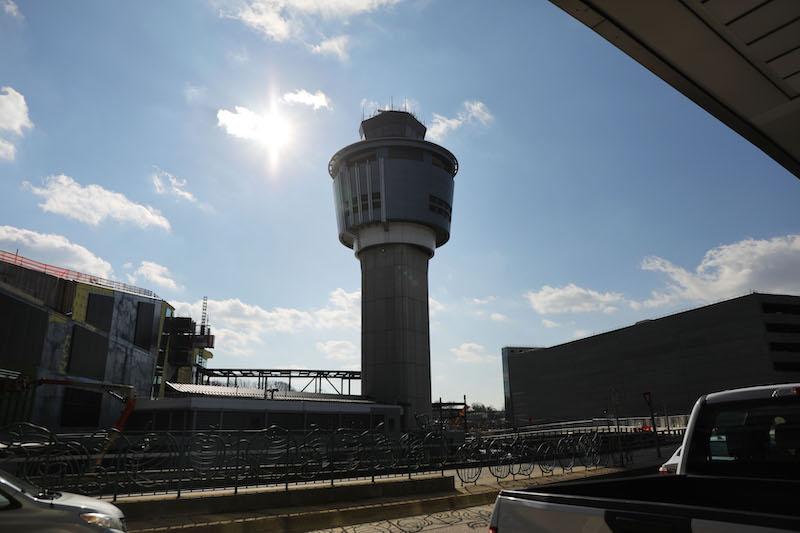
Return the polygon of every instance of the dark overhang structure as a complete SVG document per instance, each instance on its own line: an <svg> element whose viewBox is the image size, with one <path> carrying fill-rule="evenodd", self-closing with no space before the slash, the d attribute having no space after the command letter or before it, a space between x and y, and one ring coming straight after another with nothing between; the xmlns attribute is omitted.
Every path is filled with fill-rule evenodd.
<svg viewBox="0 0 800 533"><path fill-rule="evenodd" d="M667 0L645 1L601 0L550 0L556 5L590 28L744 137L800 179L800 0Z"/></svg>
<svg viewBox="0 0 800 533"><path fill-rule="evenodd" d="M215 377L218 382L225 379L225 386L238 386L240 378L242 384L247 383L246 378L256 379L255 388L267 390L268 380L272 378L285 380L291 389L293 379L300 380L303 385L299 392L305 392L310 388L315 393L322 393L324 381L339 395L350 395L352 381L361 381L361 371L343 370L278 369L226 368L211 368L197 367L196 384L201 385L210 385ZM330 380L339 380L339 387Z"/></svg>

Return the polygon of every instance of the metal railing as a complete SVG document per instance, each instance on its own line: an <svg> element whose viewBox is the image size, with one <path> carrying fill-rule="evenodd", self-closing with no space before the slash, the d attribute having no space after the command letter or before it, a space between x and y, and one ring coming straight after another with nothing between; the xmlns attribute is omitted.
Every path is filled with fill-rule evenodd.
<svg viewBox="0 0 800 533"><path fill-rule="evenodd" d="M543 476L569 472L579 465L589 469L630 460L632 449L649 447L652 443L652 434L590 432L530 437L519 435L512 439L471 436L459 443L452 433L442 432L388 434L381 427L364 431L347 428L328 430L314 428L306 432L293 432L275 425L262 430L232 431L121 433L114 430L85 434L58 435L38 426L22 422L0 431L0 468L47 489L113 497L138 494L174 493L178 498L184 492L264 486L319 482L334 484L336 480L408 476L453 470L463 483L476 483L486 468L497 480L512 476L533 476L537 467Z"/></svg>
<svg viewBox="0 0 800 533"><path fill-rule="evenodd" d="M589 431L604 432L622 432L629 433L633 432L650 431L651 421L650 417L638 416L640 417L604 418L598 418L553 422L533 425L519 426L515 429L506 428L486 430L485 435L503 436L519 434L531 435L538 434L549 434L555 432L573 431L585 432ZM688 422L689 414L683 415L656 416L655 419L657 428L659 432L682 434Z"/></svg>
<svg viewBox="0 0 800 533"><path fill-rule="evenodd" d="M75 271L65 268L54 266L5 251L0 250L0 261L13 265L20 266L28 269L37 271L63 279L91 284L97 286L147 297L160 300L159 296L152 291L114 280L109 280L101 277Z"/></svg>

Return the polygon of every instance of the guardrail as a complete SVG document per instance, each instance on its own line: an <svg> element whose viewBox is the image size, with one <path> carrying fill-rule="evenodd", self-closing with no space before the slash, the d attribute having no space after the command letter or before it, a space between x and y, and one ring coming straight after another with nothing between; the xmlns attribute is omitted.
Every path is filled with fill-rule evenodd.
<svg viewBox="0 0 800 533"><path fill-rule="evenodd" d="M76 281L90 284L114 290L121 291L146 297L160 300L159 296L152 291L121 282L100 277L68 269L47 264L22 256L5 251L0 250L0 261L40 272L71 281Z"/></svg>
<svg viewBox="0 0 800 533"><path fill-rule="evenodd" d="M154 493L175 493L177 497L188 491L251 487L311 482L330 482L358 478L374 480L379 477L409 476L453 469L463 484L476 482L485 468L496 478L534 475L537 466L542 475L570 471L578 465L588 469L631 460L631 450L651 446L651 433L570 433L545 437L485 438L481 435L472 436L463 442L455 442L452 434L439 432L388 434L380 428L364 431L344 428L328 431L316 428L304 433L295 433L274 425L263 430L239 431L121 433L113 429L92 434L57 435L44 428L25 423L0 430L0 468L47 489L110 497Z"/></svg>
<svg viewBox="0 0 800 533"><path fill-rule="evenodd" d="M650 417L639 416L637 417L630 417L612 418L608 417L554 422L539 424L519 426L512 430L508 428L486 430L485 433L498 436L513 433L536 433L571 430L611 432L620 431L628 432L642 431L642 428L649 428L652 422ZM655 416L655 421L659 432L675 430L682 433L688 423L689 414L681 414L683 415Z"/></svg>

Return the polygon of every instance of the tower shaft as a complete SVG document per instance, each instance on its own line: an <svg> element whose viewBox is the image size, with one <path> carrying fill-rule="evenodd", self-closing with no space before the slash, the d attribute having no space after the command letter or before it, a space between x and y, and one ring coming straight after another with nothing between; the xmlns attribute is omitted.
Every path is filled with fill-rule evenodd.
<svg viewBox="0 0 800 533"><path fill-rule="evenodd" d="M431 388L428 289L428 266L430 252L415 245L402 243L391 243L363 249L358 253L362 274L362 393L382 403L404 405L404 427L414 427L415 415L431 415Z"/></svg>
<svg viewBox="0 0 800 533"><path fill-rule="evenodd" d="M328 170L333 182L333 193L340 242L354 251L361 264L362 276L362 394L369 399L386 404L403 405L403 425L407 430L416 427L416 417L431 415L431 383L428 293L428 263L436 249L449 241L454 182L459 165L454 155L443 147L424 140L426 127L408 112L384 111L362 122L360 129L362 140L339 150L331 159Z"/></svg>

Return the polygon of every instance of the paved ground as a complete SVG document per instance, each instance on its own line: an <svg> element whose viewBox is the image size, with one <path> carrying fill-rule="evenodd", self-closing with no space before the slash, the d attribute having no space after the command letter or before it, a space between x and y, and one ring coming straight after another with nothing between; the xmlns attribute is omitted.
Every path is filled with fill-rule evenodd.
<svg viewBox="0 0 800 533"><path fill-rule="evenodd" d="M492 511L492 504L469 508L404 518L394 519L323 530L319 530L315 533L409 533L426 532L447 533L462 533L487 530Z"/></svg>

